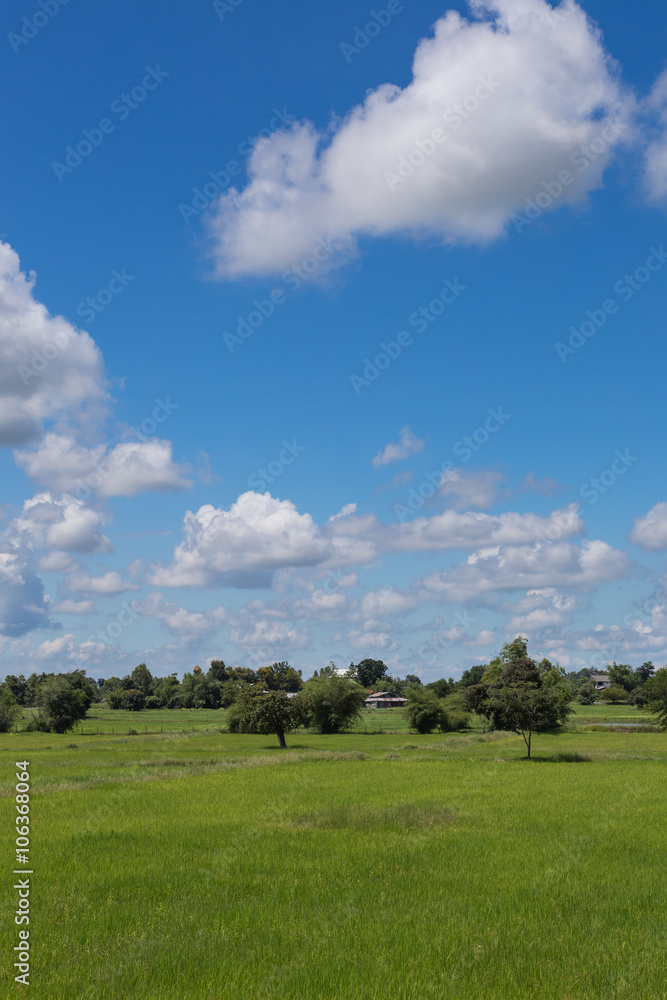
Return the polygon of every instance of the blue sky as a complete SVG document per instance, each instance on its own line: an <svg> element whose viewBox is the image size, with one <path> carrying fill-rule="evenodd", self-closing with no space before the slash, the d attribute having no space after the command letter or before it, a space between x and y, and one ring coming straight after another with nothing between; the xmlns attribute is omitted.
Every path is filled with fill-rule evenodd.
<svg viewBox="0 0 667 1000"><path fill-rule="evenodd" d="M456 677L520 631L533 650L571 667L666 659L667 598L662 587L667 529L661 401L665 346L661 328L666 285L667 109L663 7L656 2L547 5L543 0L507 0L471 7L418 0L376 6L262 2L77 6L46 0L3 10L4 158L0 265L0 434L3 491L0 548L0 656L6 672L84 667L93 677L118 674L145 660L158 675L216 658L249 666L286 658L306 674L325 663L383 657L393 673Z"/></svg>

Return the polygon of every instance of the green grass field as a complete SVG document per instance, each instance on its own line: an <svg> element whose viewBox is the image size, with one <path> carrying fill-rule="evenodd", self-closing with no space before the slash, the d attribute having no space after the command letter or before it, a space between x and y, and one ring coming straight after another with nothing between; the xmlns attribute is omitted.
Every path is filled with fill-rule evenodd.
<svg viewBox="0 0 667 1000"><path fill-rule="evenodd" d="M13 885L14 760L30 760L32 821L31 982L28 995L41 1000L429 1000L664 1000L664 942L667 937L667 884L663 876L667 822L667 734L608 729L609 722L650 722L650 716L627 706L579 707L566 732L535 736L533 762L525 762L522 738L506 734L407 735L354 733L325 737L299 732L288 738L288 751L280 751L274 738L220 733L220 713L193 712L177 731L149 734L157 712L128 713L137 736L96 734L95 713L84 725L84 736L19 733L0 737L5 769L1 818L6 834L4 897L7 915L16 909ZM12 947L19 942L11 918L2 923L7 998L27 990L12 982Z"/></svg>

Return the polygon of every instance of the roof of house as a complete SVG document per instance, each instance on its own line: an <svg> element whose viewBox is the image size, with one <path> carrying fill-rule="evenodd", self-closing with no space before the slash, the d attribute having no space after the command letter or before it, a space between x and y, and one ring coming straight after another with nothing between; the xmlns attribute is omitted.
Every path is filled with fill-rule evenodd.
<svg viewBox="0 0 667 1000"><path fill-rule="evenodd" d="M606 681L610 680L609 675L607 674L599 674L597 675L593 675L590 677L591 682L602 681Z"/></svg>

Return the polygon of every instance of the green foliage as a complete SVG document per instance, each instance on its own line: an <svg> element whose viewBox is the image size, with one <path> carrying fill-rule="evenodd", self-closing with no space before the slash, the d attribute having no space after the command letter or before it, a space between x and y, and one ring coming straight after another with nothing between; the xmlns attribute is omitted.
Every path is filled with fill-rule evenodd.
<svg viewBox="0 0 667 1000"><path fill-rule="evenodd" d="M641 685L634 688L628 697L628 702L638 708L644 708L648 703L649 698L647 690L645 686Z"/></svg>
<svg viewBox="0 0 667 1000"><path fill-rule="evenodd" d="M456 684L451 678L447 679L441 678L433 682L429 683L426 687L434 692L439 698L443 698L453 693L456 689Z"/></svg>
<svg viewBox="0 0 667 1000"><path fill-rule="evenodd" d="M145 707L146 701L146 696L142 690L136 689L122 690L121 697L121 702L120 707L125 710L134 711L141 711Z"/></svg>
<svg viewBox="0 0 667 1000"><path fill-rule="evenodd" d="M622 688L628 693L638 686L641 682L632 667L626 664L618 664L614 663L607 671L612 685L616 685Z"/></svg>
<svg viewBox="0 0 667 1000"><path fill-rule="evenodd" d="M0 687L0 733L6 733L10 732L15 722L20 718L22 713L21 706L18 702L13 689L7 679Z"/></svg>
<svg viewBox="0 0 667 1000"><path fill-rule="evenodd" d="M21 706L29 704L29 692L28 683L23 675L16 676L12 675L7 675L5 679L4 684L12 693L15 703Z"/></svg>
<svg viewBox="0 0 667 1000"><path fill-rule="evenodd" d="M442 702L434 690L419 686L413 685L405 689L405 694L408 700L404 710L409 726L421 734L429 734L439 727L443 718L443 709Z"/></svg>
<svg viewBox="0 0 667 1000"><path fill-rule="evenodd" d="M466 709L462 695L458 693L451 694L445 698L440 698L431 686L423 687L413 685L405 689L408 703L404 710L410 726L421 734L428 734L438 729L442 732L450 732L465 728L469 720L469 714Z"/></svg>
<svg viewBox="0 0 667 1000"><path fill-rule="evenodd" d="M153 690L153 678L145 663L141 663L133 670L130 676L132 683L132 688L137 689L143 693L146 698L152 694Z"/></svg>
<svg viewBox="0 0 667 1000"><path fill-rule="evenodd" d="M467 708L487 718L495 730L515 730L522 735L530 758L533 733L555 728L567 720L572 691L564 679L564 670L547 660L542 660L538 666L527 654L527 643L523 637L518 637L511 643L506 643L498 656L490 664L480 684L472 685L465 689L465 703Z"/></svg>
<svg viewBox="0 0 667 1000"><path fill-rule="evenodd" d="M640 685L645 685L655 673L655 667L651 661L646 661L641 666L636 669L635 673Z"/></svg>
<svg viewBox="0 0 667 1000"><path fill-rule="evenodd" d="M297 692L303 687L302 672L295 670L287 661L281 661L268 666L262 667L257 670L257 682L269 690L282 690L288 692Z"/></svg>
<svg viewBox="0 0 667 1000"><path fill-rule="evenodd" d="M335 733L347 730L359 716L366 697L366 690L349 677L321 676L309 678L303 689L303 700L314 728L320 733Z"/></svg>
<svg viewBox="0 0 667 1000"><path fill-rule="evenodd" d="M454 732L467 728L470 721L470 714L466 707L463 695L459 692L455 692L442 699L442 717L440 723L440 728L442 732Z"/></svg>
<svg viewBox="0 0 667 1000"><path fill-rule="evenodd" d="M659 722L663 729L667 729L667 668L660 668L651 679L646 684L649 700L649 708L657 713Z"/></svg>
<svg viewBox="0 0 667 1000"><path fill-rule="evenodd" d="M487 665L476 665L464 671L459 682L461 687L465 688L480 683L487 669Z"/></svg>
<svg viewBox="0 0 667 1000"><path fill-rule="evenodd" d="M231 732L261 734L265 735L272 734L276 735L281 749L286 747L285 734L301 725L304 719L304 707L301 696L288 697L288 693L283 691L273 691L265 692L258 688L247 688L241 694L230 710L228 717L228 725Z"/></svg>
<svg viewBox="0 0 667 1000"><path fill-rule="evenodd" d="M85 718L93 699L92 692L83 672L77 671L72 674L49 676L41 685L38 693L40 704L39 713L32 725L38 730L56 733L64 733L71 729L76 723Z"/></svg>
<svg viewBox="0 0 667 1000"><path fill-rule="evenodd" d="M578 688L577 699L578 702L583 705L591 705L595 704L597 697L597 693L593 684L590 681L583 684Z"/></svg>
<svg viewBox="0 0 667 1000"><path fill-rule="evenodd" d="M371 688L375 689L383 681L388 669L382 660L371 659L367 658L355 665L351 663L350 668L359 684L363 687L367 689Z"/></svg>
<svg viewBox="0 0 667 1000"><path fill-rule="evenodd" d="M612 684L608 687L600 692L600 697L603 701L614 704L623 702L627 700L628 694L627 690L623 687L617 684Z"/></svg>

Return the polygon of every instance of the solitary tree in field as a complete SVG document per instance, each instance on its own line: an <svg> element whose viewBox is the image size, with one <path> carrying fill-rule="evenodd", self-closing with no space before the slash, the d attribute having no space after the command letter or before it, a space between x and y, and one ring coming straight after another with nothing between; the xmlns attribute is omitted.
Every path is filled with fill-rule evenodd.
<svg viewBox="0 0 667 1000"><path fill-rule="evenodd" d="M514 730L522 735L527 749L527 758L531 758L532 737L534 732L551 729L566 721L570 711L571 690L565 682L562 669L545 659L538 665L527 656L526 640L520 637L505 645L499 657L490 663L481 683L468 687L464 693L467 707L489 719L494 729Z"/></svg>
<svg viewBox="0 0 667 1000"><path fill-rule="evenodd" d="M286 748L285 735L302 724L304 717L304 707L299 695L291 698L283 691L271 691L265 692L259 688L249 688L242 691L237 700L230 709L228 719L229 730L233 732L261 734L266 735L275 734L281 748Z"/></svg>

